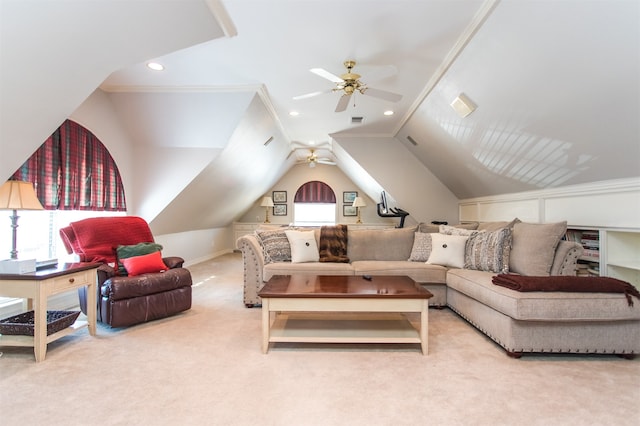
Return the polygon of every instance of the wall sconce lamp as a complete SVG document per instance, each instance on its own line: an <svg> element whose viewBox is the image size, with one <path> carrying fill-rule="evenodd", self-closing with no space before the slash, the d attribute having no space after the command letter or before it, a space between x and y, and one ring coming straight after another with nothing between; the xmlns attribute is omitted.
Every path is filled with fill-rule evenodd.
<svg viewBox="0 0 640 426"><path fill-rule="evenodd" d="M357 208L357 221L356 223L360 224L362 223L361 218L361 208L366 206L366 204L363 199L362 197L356 197L353 202L352 206Z"/></svg>
<svg viewBox="0 0 640 426"><path fill-rule="evenodd" d="M265 209L265 219L264 223L270 223L269 219L269 215L268 212L270 207L271 209L274 205L273 201L271 197L266 196L262 198L261 206L266 208Z"/></svg>
<svg viewBox="0 0 640 426"><path fill-rule="evenodd" d="M11 259L17 259L17 237L18 219L17 210L42 210L44 209L37 197L32 182L9 180L0 187L0 210L12 210L11 222L12 232L12 242Z"/></svg>

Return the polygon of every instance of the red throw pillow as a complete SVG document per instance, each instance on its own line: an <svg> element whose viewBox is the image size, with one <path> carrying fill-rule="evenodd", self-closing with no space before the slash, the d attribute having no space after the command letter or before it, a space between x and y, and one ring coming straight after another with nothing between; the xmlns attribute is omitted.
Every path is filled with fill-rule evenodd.
<svg viewBox="0 0 640 426"><path fill-rule="evenodd" d="M161 252L158 251L153 253L122 259L121 260L129 276L135 276L146 273L159 272L167 271L168 267L164 263L161 256Z"/></svg>

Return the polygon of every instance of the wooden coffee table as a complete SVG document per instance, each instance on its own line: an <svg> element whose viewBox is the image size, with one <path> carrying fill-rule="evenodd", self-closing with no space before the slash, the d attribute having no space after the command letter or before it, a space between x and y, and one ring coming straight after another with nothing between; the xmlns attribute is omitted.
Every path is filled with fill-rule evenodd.
<svg viewBox="0 0 640 426"><path fill-rule="evenodd" d="M368 280L360 276L287 275L272 277L258 294L262 299L262 351L267 354L270 342L339 343L420 343L423 355L428 353L428 301L433 295L409 277L403 276L375 276ZM420 313L420 325L418 330L406 319L405 313Z"/></svg>

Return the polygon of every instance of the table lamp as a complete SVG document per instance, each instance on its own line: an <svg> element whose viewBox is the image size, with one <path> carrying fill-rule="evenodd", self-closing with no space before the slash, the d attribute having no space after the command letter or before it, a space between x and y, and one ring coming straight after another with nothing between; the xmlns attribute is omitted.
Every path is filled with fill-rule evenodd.
<svg viewBox="0 0 640 426"><path fill-rule="evenodd" d="M270 223L269 218L268 212L269 208L273 207L274 205L273 201L271 197L266 196L262 198L261 206L265 207L265 219L264 223Z"/></svg>
<svg viewBox="0 0 640 426"><path fill-rule="evenodd" d="M363 199L362 197L356 197L353 202L352 206L357 208L357 221L356 223L360 224L362 223L361 218L361 208L366 206L366 204Z"/></svg>
<svg viewBox="0 0 640 426"><path fill-rule="evenodd" d="M32 182L9 180L0 187L0 210L12 210L11 222L12 232L12 242L11 259L17 259L17 235L18 219L17 210L42 210L44 209L37 197Z"/></svg>

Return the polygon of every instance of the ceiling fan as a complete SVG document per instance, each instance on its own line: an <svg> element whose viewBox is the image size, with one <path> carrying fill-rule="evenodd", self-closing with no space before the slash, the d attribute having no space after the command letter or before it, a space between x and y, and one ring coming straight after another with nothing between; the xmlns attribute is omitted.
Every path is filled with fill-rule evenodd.
<svg viewBox="0 0 640 426"><path fill-rule="evenodd" d="M296 100L308 98L331 92L343 92L336 107L335 112L341 112L345 110L351 97L355 92L392 102L397 102L402 99L402 95L378 89L370 88L364 83L360 81L360 75L352 72L357 62L350 60L346 60L343 65L347 68L347 73L343 74L339 77L321 68L314 68L310 70L312 73L336 83L336 87L328 90L309 93L304 95L296 96L292 99Z"/></svg>
<svg viewBox="0 0 640 426"><path fill-rule="evenodd" d="M304 160L298 161L298 164L308 164L310 168L314 168L318 164L332 165L336 165L335 161L329 157L320 157L315 153L315 149L309 149L310 153ZM300 149L305 149L303 148L297 148L293 151Z"/></svg>

